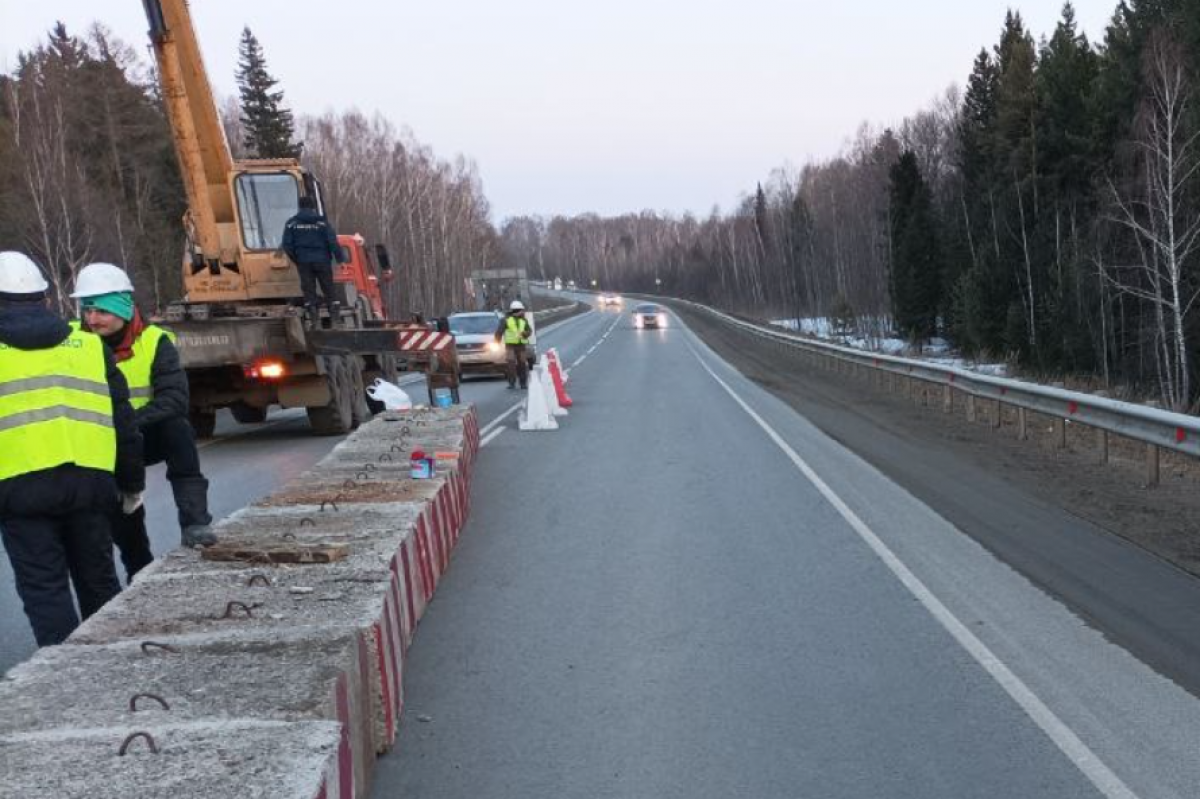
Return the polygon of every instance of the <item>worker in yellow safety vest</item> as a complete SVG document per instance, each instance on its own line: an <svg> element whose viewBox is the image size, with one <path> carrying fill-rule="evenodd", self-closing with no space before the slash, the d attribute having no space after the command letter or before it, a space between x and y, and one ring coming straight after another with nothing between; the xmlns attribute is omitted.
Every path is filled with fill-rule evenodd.
<svg viewBox="0 0 1200 799"><path fill-rule="evenodd" d="M15 577L15 584L39 646L60 644L78 625L121 590L113 561L109 517L118 504L139 502L144 488L141 442L124 379L99 337L72 327L48 306L49 285L38 265L18 252L0 252L0 531ZM79 605L78 614L70 591L73 581Z"/></svg>
<svg viewBox="0 0 1200 799"><path fill-rule="evenodd" d="M529 321L525 316L525 306L520 300L514 300L510 305L509 313L501 320L495 333L495 339L505 345L506 353L506 366L505 371L509 389L515 389L518 380L521 389L526 389L528 380L528 344L533 331Z"/></svg>
<svg viewBox="0 0 1200 799"><path fill-rule="evenodd" d="M182 543L186 546L209 546L216 543L208 510L208 481L202 473L193 430L189 422L189 388L172 333L156 325L146 323L134 302L132 282L125 271L111 263L93 263L80 270L72 297L79 300L83 328L99 335L112 353L128 384L136 419L143 438L144 460L147 465L165 462L178 514ZM144 507L138 505L113 516L113 536L129 579L154 559L146 527Z"/></svg>

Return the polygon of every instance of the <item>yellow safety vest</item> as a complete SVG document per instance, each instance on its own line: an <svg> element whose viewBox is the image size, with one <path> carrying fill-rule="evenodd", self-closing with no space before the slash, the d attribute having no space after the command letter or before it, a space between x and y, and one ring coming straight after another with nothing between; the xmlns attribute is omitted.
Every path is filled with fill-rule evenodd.
<svg viewBox="0 0 1200 799"><path fill-rule="evenodd" d="M161 338L166 337L174 344L176 334L154 325L147 325L132 346L132 357L118 363L118 367L126 378L130 393L130 403L135 410L148 404L153 397L152 380L152 366Z"/></svg>
<svg viewBox="0 0 1200 799"><path fill-rule="evenodd" d="M129 389L131 406L136 410L148 404L153 397L152 382L152 366L160 341L164 336L174 344L176 337L174 333L152 324L146 326L133 344L131 357L116 364L125 378ZM82 330L80 321L74 321L70 323L75 330Z"/></svg>
<svg viewBox="0 0 1200 799"><path fill-rule="evenodd" d="M107 380L104 342L94 334L75 330L59 346L40 350L23 350L0 343L0 480L68 464L114 473L116 460L116 437L113 422L112 400Z"/></svg>
<svg viewBox="0 0 1200 799"><path fill-rule="evenodd" d="M512 316L508 316L506 320L506 330L504 336L505 345L519 345L527 343L521 334L528 328L529 322L523 318L519 318Z"/></svg>

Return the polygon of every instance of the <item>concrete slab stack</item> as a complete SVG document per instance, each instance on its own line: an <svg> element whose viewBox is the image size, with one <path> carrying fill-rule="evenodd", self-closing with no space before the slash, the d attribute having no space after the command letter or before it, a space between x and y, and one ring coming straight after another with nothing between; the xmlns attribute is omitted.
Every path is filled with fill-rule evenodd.
<svg viewBox="0 0 1200 799"><path fill-rule="evenodd" d="M159 560L61 646L45 649L0 681L0 796L168 796L172 799L225 796L270 796L339 799L365 795L375 755L393 745L403 708L403 656L453 551L468 513L470 477L480 442L474 409L461 407L384 414L342 442L315 467L255 505L234 514L217 525L222 544L252 553L280 548L333 548L345 556L331 563L219 562L182 549ZM412 480L407 459L413 448L441 456L434 479ZM125 756L115 753L129 733L147 731L161 752L153 755L140 737ZM164 754L171 760L205 773L192 781L161 777L172 769ZM258 751L256 764L243 767L243 754ZM279 734L279 748L262 743Z"/></svg>

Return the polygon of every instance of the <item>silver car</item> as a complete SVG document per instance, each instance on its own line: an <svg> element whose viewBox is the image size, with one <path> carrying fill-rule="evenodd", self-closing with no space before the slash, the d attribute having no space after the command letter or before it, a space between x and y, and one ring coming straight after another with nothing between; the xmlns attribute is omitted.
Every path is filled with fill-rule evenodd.
<svg viewBox="0 0 1200 799"><path fill-rule="evenodd" d="M448 317L450 332L454 335L460 368L464 374L504 374L506 363L506 350L504 344L496 341L495 334L504 317L501 313L494 311L456 313ZM527 346L528 361L531 365L536 362L537 355L536 342L536 331L534 330ZM534 325L531 313L526 316L532 329Z"/></svg>

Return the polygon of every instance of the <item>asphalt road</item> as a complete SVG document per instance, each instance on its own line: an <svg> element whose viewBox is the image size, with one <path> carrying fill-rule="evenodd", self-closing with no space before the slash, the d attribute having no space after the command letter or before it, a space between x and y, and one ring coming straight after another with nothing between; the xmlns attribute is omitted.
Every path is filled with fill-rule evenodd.
<svg viewBox="0 0 1200 799"><path fill-rule="evenodd" d="M664 331L634 331L623 315L596 313L573 323L576 337L566 359L577 364L569 388L577 404L558 432L522 433L493 426L474 485L473 512L455 558L420 628L406 665L406 717L395 751L380 761L373 797L396 797L689 797L879 797L924 799L982 797L1191 797L1200 785L1200 701L1118 646L895 482L718 359L678 323Z"/></svg>
<svg viewBox="0 0 1200 799"><path fill-rule="evenodd" d="M219 519L256 500L314 464L338 443L341 437L318 437L311 435L304 412L299 409L275 410L264 424L239 426L224 410L219 416L215 438L201 442L202 467L210 482L210 512ZM9 559L0 553L0 675L30 655L36 647L14 586ZM165 478L165 466L159 465L148 470L146 499L149 529L155 554L161 554L179 545L179 530L172 496ZM539 340L543 346L560 346L568 356L591 342L603 321L595 313L570 319L540 331ZM517 392L508 392L503 380L472 378L462 387L462 400L476 403L484 422L509 410L517 400ZM423 398L416 388L410 393L418 403ZM420 377L403 377L401 383Z"/></svg>

